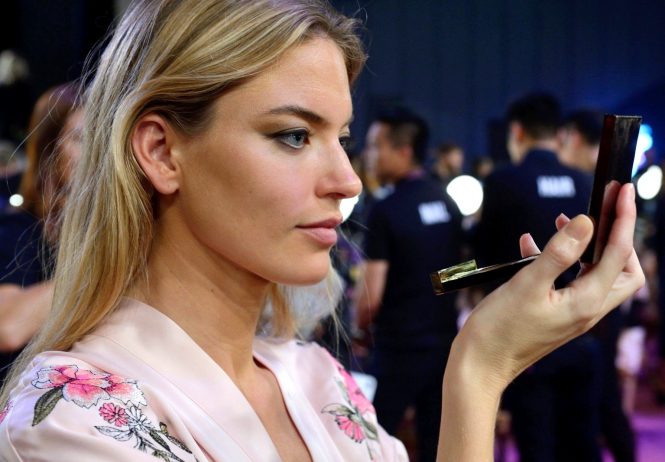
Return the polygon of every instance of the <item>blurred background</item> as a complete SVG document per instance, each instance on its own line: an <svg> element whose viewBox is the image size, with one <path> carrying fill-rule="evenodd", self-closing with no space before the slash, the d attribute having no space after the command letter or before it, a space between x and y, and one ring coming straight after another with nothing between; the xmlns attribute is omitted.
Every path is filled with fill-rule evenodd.
<svg viewBox="0 0 665 462"><path fill-rule="evenodd" d="M432 145L454 138L466 150L465 162L470 166L476 156L489 155L498 160L505 159L505 130L501 121L507 102L524 93L536 90L548 91L560 99L564 110L581 107L593 107L616 113L642 115L653 130L654 146L662 146L665 139L665 62L662 55L665 3L657 0L620 1L616 0L555 0L543 2L523 0L335 0L331 3L347 14L362 18L366 25L365 36L369 52L368 66L355 87L355 134L363 134L376 111L385 104L404 103L426 118L432 129ZM0 51L10 50L27 65L27 75L8 92L6 82L1 87L3 136L20 140L31 108L38 95L53 85L77 78L88 55L102 39L116 16L126 9L129 0L3 0L0 34ZM10 57L5 53L0 72L6 72Z"/></svg>
<svg viewBox="0 0 665 462"><path fill-rule="evenodd" d="M557 97L565 113L578 108L593 108L608 113L644 116L634 180L646 179L638 200L640 218L637 242L650 283L636 324L643 328L638 370L632 372L635 386L629 408L638 444L638 461L665 461L665 368L657 357L658 295L656 251L649 242L657 229L654 219L658 202L663 198L661 165L665 159L665 0L545 0L330 0L343 13L361 18L366 26L363 34L369 54L367 66L354 88L353 158L360 157L369 125L384 106L406 105L426 119L431 129L432 164L435 146L452 142L463 151L460 168L452 176L467 173L483 179L475 169L481 159L490 159L496 165L507 161L505 111L508 104L519 95L542 90ZM32 108L40 95L53 86L80 78L87 59L94 62L115 19L125 10L130 0L3 0L0 6L0 174L0 196L10 198L16 193L21 170L25 167L23 148ZM504 432L506 447L497 455L502 461L517 460L508 431ZM409 431L408 424L401 435L408 445ZM465 214L477 213L477 206Z"/></svg>

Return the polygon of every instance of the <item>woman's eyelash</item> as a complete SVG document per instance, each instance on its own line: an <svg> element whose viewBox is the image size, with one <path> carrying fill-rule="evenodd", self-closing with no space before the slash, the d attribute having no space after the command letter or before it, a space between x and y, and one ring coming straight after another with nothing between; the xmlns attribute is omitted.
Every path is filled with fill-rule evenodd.
<svg viewBox="0 0 665 462"><path fill-rule="evenodd" d="M348 153L353 149L354 145L354 141L353 137L349 135L346 135L339 138L339 142L343 149Z"/></svg>
<svg viewBox="0 0 665 462"><path fill-rule="evenodd" d="M295 130L291 130L277 133L271 136L287 146L296 149L301 149L308 142L309 136L309 132L304 129L299 129Z"/></svg>
<svg viewBox="0 0 665 462"><path fill-rule="evenodd" d="M310 134L308 130L304 129L297 129L295 130L290 130L277 133L271 135L272 138L276 139L283 144L294 149L302 149L309 141ZM348 153L351 151L354 145L354 139L349 135L339 137L339 142L342 148Z"/></svg>

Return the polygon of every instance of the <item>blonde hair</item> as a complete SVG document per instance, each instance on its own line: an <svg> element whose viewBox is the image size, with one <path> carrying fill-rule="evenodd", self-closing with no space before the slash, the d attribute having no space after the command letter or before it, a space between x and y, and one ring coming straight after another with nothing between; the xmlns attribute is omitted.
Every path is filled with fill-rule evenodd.
<svg viewBox="0 0 665 462"><path fill-rule="evenodd" d="M102 56L94 80L87 92L82 154L65 208L55 275L55 289L52 310L48 320L14 365L0 399L2 403L19 375L36 354L46 350L66 350L97 326L116 306L136 278L145 278L147 259L153 235L153 214L152 191L132 152L130 136L136 122L144 113L157 112L168 120L174 128L187 135L195 135L206 128L213 103L221 94L269 68L289 49L313 37L326 36L338 45L344 57L350 83L356 79L365 61L362 44L356 32L358 21L338 14L323 0L147 0L135 2L125 14ZM274 286L268 304L268 318L260 327L270 336L293 336L299 328L298 319L289 308L289 289ZM328 278L334 287L335 276Z"/></svg>

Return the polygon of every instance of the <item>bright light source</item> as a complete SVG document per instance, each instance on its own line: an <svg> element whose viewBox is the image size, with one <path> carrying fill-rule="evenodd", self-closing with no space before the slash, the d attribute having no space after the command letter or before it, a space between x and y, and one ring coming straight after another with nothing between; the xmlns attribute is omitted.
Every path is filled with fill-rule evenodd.
<svg viewBox="0 0 665 462"><path fill-rule="evenodd" d="M342 199L340 203L340 213L341 211L343 221L347 220L351 214L355 206L359 200L359 196L354 196L356 197Z"/></svg>
<svg viewBox="0 0 665 462"><path fill-rule="evenodd" d="M637 192L640 197L645 200L653 199L661 189L663 177L663 173L660 167L654 165L648 168L645 173L641 175L637 182Z"/></svg>
<svg viewBox="0 0 665 462"><path fill-rule="evenodd" d="M642 124L639 131L632 173L633 177L640 167L642 167L646 161L645 153L653 146L652 127L647 124Z"/></svg>
<svg viewBox="0 0 665 462"><path fill-rule="evenodd" d="M19 207L23 204L24 200L21 194L15 194L11 196L10 195L9 202L13 207Z"/></svg>
<svg viewBox="0 0 665 462"><path fill-rule="evenodd" d="M464 216L469 216L478 211L482 204L483 200L483 189L481 183L474 177L467 175L461 175L451 180L446 189L447 193L451 196Z"/></svg>

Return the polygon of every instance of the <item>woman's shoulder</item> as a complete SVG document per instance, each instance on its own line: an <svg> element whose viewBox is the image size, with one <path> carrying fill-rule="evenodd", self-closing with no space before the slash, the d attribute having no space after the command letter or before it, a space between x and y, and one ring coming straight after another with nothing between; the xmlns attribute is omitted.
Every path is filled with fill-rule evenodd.
<svg viewBox="0 0 665 462"><path fill-rule="evenodd" d="M13 461L34 460L143 460L143 456L153 455L162 456L191 453L183 443L168 432L168 427L147 408L147 398L137 381L131 378L109 373L72 355L51 352L38 355L21 376L0 413L0 459ZM57 456L52 455L57 448Z"/></svg>

